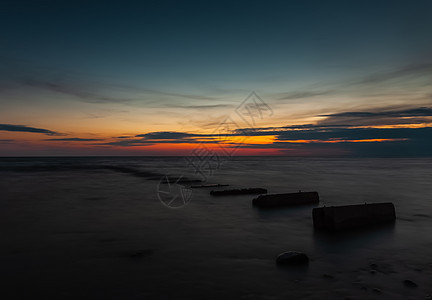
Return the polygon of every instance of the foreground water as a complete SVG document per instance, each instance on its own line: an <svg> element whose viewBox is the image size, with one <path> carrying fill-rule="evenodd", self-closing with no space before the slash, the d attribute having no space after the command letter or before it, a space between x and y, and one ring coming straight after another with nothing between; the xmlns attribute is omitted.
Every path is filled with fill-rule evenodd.
<svg viewBox="0 0 432 300"><path fill-rule="evenodd" d="M170 209L162 204L157 192L164 174L175 177L197 178L181 157L104 158L0 158L0 251L2 294L9 299L35 298L56 299L206 299L360 299L371 298L402 299L426 299L432 295L432 198L432 159L300 159L273 157L251 157L235 158L225 163L208 178L208 183L230 184L230 188L245 187L265 187L272 193L304 191L319 191L322 205L335 205L392 201L396 205L397 219L396 224L347 234L329 235L314 231L311 214L312 206L261 211L251 206L252 196L211 197L208 189L194 189L189 203L180 209ZM308 268L280 268L275 265L275 256L287 250L304 251L311 259ZM403 280L412 280L418 287L408 287Z"/></svg>

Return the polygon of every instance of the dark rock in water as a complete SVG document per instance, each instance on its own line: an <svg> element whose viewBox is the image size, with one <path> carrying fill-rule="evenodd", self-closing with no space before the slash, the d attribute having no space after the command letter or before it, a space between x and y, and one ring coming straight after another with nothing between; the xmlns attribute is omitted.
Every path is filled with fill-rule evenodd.
<svg viewBox="0 0 432 300"><path fill-rule="evenodd" d="M153 250L151 249L146 249L144 250L140 250L136 252L129 255L130 258L140 258L151 255L152 253L153 255Z"/></svg>
<svg viewBox="0 0 432 300"><path fill-rule="evenodd" d="M300 252L290 251L291 252L286 252L279 255L278 256L276 260L276 263L280 265L303 265L308 264L309 260L308 256L305 254Z"/></svg>
<svg viewBox="0 0 432 300"><path fill-rule="evenodd" d="M312 212L314 225L314 228L334 231L350 229L356 229L382 223L394 222L396 218L395 208L393 203L375 203L371 204L361 204L357 205L335 206L314 208Z"/></svg>
<svg viewBox="0 0 432 300"><path fill-rule="evenodd" d="M378 293L376 294L380 294L383 292L378 288L373 288L373 292Z"/></svg>
<svg viewBox="0 0 432 300"><path fill-rule="evenodd" d="M414 288L417 287L417 284L414 282L410 280L404 280L403 282L405 285L406 286L410 288Z"/></svg>
<svg viewBox="0 0 432 300"><path fill-rule="evenodd" d="M214 196L236 195L253 194L266 194L267 192L267 190L263 188L249 188L245 189L237 189L218 191L211 191L210 194Z"/></svg>
<svg viewBox="0 0 432 300"><path fill-rule="evenodd" d="M317 192L300 192L296 193L290 193L278 194L262 195L252 200L252 205L262 208L269 208L285 206L300 205L318 203L319 201L319 196Z"/></svg>
<svg viewBox="0 0 432 300"><path fill-rule="evenodd" d="M189 187L192 188L204 188L217 187L221 187L230 186L227 184L205 184L203 185L193 185Z"/></svg>

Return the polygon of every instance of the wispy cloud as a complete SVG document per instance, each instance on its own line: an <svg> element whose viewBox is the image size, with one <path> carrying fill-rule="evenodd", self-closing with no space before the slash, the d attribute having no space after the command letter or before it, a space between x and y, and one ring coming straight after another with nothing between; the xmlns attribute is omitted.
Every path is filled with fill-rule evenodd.
<svg viewBox="0 0 432 300"><path fill-rule="evenodd" d="M183 105L169 104L165 106L167 107L174 108L190 109L194 109L205 110L209 109L228 108L232 108L235 106L228 104L223 104L205 105Z"/></svg>
<svg viewBox="0 0 432 300"><path fill-rule="evenodd" d="M2 124L0 124L0 131L22 132L35 133L40 133L48 135L54 136L65 135L51 130L33 127L28 126L24 125L3 124Z"/></svg>
<svg viewBox="0 0 432 300"><path fill-rule="evenodd" d="M147 146L157 144L179 144L202 143L215 143L215 138L220 135L214 134L203 134L184 132L167 131L165 132L151 132L143 134L136 135L135 138L119 137L120 140L111 142L105 143L106 145L127 146ZM231 134L227 134L227 136L235 136L239 134L233 133Z"/></svg>
<svg viewBox="0 0 432 300"><path fill-rule="evenodd" d="M135 139L128 139L126 140L122 140L111 142L104 143L104 145L119 146L127 147L132 146L149 146L159 144L188 144L209 143L215 143L215 141L211 140L206 140L184 139L179 139L161 140L157 140Z"/></svg>
<svg viewBox="0 0 432 300"><path fill-rule="evenodd" d="M110 142L103 143L103 145L114 146L126 147L141 146L150 146L161 143L159 142L155 142L148 141L141 139L124 139L122 140L121 140Z"/></svg>
<svg viewBox="0 0 432 300"><path fill-rule="evenodd" d="M211 96L205 95L190 94L186 93L175 92L171 92L159 90L143 88L137 88L135 87L136 90L145 93L159 95L168 96L176 98L182 98L196 100L216 100L217 98Z"/></svg>
<svg viewBox="0 0 432 300"><path fill-rule="evenodd" d="M407 65L398 69L385 72L378 73L367 76L355 82L357 84L376 84L386 82L391 80L398 79L406 77L432 76L432 63L428 62L423 63Z"/></svg>
<svg viewBox="0 0 432 300"><path fill-rule="evenodd" d="M432 116L432 108L424 107L416 108L402 110L390 111L368 112L347 112L332 114L324 114L320 116L337 117L359 117L366 118L386 116L397 117L402 117L425 116Z"/></svg>
<svg viewBox="0 0 432 300"><path fill-rule="evenodd" d="M418 108L412 108L400 110L390 110L368 111L354 111L319 115L321 116L328 117L318 123L321 125L330 125L341 124L355 126L353 125L364 126L392 125L403 124L418 124L432 122L432 108L426 107L422 107Z"/></svg>
<svg viewBox="0 0 432 300"><path fill-rule="evenodd" d="M304 91L297 91L281 93L280 94L276 96L278 100L287 100L300 99L309 98L326 95L334 94L335 92L334 90L312 91L314 90L306 90Z"/></svg>
<svg viewBox="0 0 432 300"><path fill-rule="evenodd" d="M310 140L319 141L344 141L375 140L384 139L382 140L397 139L401 139L420 138L424 139L430 137L432 133L432 128L429 127L425 128L324 128L317 126L315 128L311 128L307 130L289 130L278 133L277 138L278 141L306 141Z"/></svg>
<svg viewBox="0 0 432 300"><path fill-rule="evenodd" d="M432 62L426 61L420 63L412 64L379 72L372 72L362 75L348 76L337 81L327 81L324 79L319 82L313 83L301 89L281 92L271 93L271 97L277 101L292 100L301 100L306 99L312 101L320 100L320 97L324 97L328 100L329 96L350 98L363 99L365 105L371 105L370 101L376 101L378 98L387 103L394 103L396 98L406 104L408 100L414 102L421 103L431 98L432 66Z"/></svg>
<svg viewBox="0 0 432 300"><path fill-rule="evenodd" d="M137 105L144 102L148 104L152 103L160 106L164 106L165 102L170 102L179 98L183 100L215 101L219 99L214 96L215 92L210 93L202 92L197 93L185 91L168 90L151 88L145 86L128 84L94 74L86 72L78 72L71 69L65 69L44 65L40 65L34 61L13 57L0 56L1 66L0 75L5 74L4 78L0 78L0 92L13 89L21 89L27 87L37 88L72 96L83 102L94 103L115 103L127 105Z"/></svg>
<svg viewBox="0 0 432 300"><path fill-rule="evenodd" d="M96 141L103 141L103 139L99 139L85 138L55 138L51 139L44 139L44 141L67 141L78 142L83 141L81 142Z"/></svg>
<svg viewBox="0 0 432 300"><path fill-rule="evenodd" d="M182 132L152 132L148 133L136 135L136 137L142 137L146 139L156 139L158 140L163 139L161 140L170 139L176 139L189 137L193 137L202 136L198 134L197 134Z"/></svg>
<svg viewBox="0 0 432 300"><path fill-rule="evenodd" d="M145 103L149 103L149 99L156 104L160 105L160 98L158 102L154 99L162 96L166 97L165 101L175 100L179 98L191 100L211 100L215 102L216 98L207 95L191 94L176 92L172 92L125 85L117 84L104 83L92 81L83 82L71 79L67 80L56 80L27 78L19 79L18 86L21 85L43 89L76 97L84 102L93 103L113 103L131 105L138 103L146 99ZM166 104L163 106L183 108L208 109L229 106L224 104L216 105L187 105L183 106L174 104ZM112 96L112 94L124 94L129 96Z"/></svg>
<svg viewBox="0 0 432 300"><path fill-rule="evenodd" d="M45 80L23 79L21 84L28 86L40 88L64 94L74 96L86 102L95 103L128 103L134 99L128 98L120 98L110 97L97 92L91 91L92 87L87 86L83 85L78 85L65 82L61 82Z"/></svg>

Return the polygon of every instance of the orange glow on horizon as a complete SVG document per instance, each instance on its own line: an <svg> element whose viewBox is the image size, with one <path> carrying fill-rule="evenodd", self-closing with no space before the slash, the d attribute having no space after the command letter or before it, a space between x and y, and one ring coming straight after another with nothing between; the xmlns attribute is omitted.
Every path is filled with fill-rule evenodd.
<svg viewBox="0 0 432 300"><path fill-rule="evenodd" d="M344 143L348 142L352 143L369 142L383 142L400 141L404 141L409 139L403 138L397 138L395 139L369 139L349 140L348 139L342 140L287 140L281 141L279 142L288 143L336 143Z"/></svg>

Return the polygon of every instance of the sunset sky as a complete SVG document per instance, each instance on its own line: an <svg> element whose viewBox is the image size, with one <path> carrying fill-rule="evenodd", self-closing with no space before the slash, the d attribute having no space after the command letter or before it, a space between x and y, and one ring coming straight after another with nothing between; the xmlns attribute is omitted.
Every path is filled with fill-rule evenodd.
<svg viewBox="0 0 432 300"><path fill-rule="evenodd" d="M334 156L432 156L432 1L131 1L1 0L0 5L0 156L113 155L188 155L201 146L223 154L248 155Z"/></svg>

